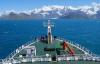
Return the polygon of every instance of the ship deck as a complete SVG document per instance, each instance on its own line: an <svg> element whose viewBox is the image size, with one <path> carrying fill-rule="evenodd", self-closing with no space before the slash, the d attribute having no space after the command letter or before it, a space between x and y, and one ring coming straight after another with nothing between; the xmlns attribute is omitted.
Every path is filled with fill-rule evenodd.
<svg viewBox="0 0 100 64"><path fill-rule="evenodd" d="M54 41L50 44L46 44L46 43L40 41L32 44L29 46L35 46L36 48L36 55L39 56L45 56L47 54L53 55L56 54L56 51L44 51L45 46L46 47L53 48L61 48L60 45L62 42L63 41L56 40ZM72 48L74 50L75 54L85 54L82 50L78 49L75 47L69 44L70 48ZM19 57L19 55L23 54L27 54L27 53L26 49L23 49L23 50L19 52L19 53L14 56L15 57ZM63 51L65 50L61 50L61 55L66 55L70 53Z"/></svg>
<svg viewBox="0 0 100 64"><path fill-rule="evenodd" d="M45 47L50 48L57 49L58 47L58 49L62 48L61 43L62 45L63 40L58 39L54 39L52 43L48 44L46 42L38 41L32 42L29 44L25 46L20 47L21 50L20 51L16 50L17 53L11 58L10 58L9 62L8 60L4 61L5 63L5 64L9 63L7 64L11 63L18 64L100 64L100 58L99 56L99 60L97 59L99 61L94 60L93 59L92 57L88 57L84 56L86 55L86 51L85 51L77 46L76 47L73 43L72 45L68 40L67 44L68 44L70 48L74 50L75 54L74 56L71 56L69 53L62 49L60 51L60 55L57 55L57 51L56 50L50 51L44 51L44 48L47 48ZM34 47L35 45L36 52L35 56L34 53L30 55L30 54L27 56L28 51L26 50L32 47ZM52 58L55 54L56 58L57 56L56 61L53 61ZM77 59L78 58L80 59Z"/></svg>
<svg viewBox="0 0 100 64"><path fill-rule="evenodd" d="M41 41L35 42L35 43L31 43L31 45L28 46L35 46L36 47L36 56L38 56L40 58L40 57L45 57L46 56L46 54L49 54L49 56L57 55L57 52L56 51L44 51L44 49L45 47L49 47L49 48L61 48L60 44L64 41L61 41L57 39L57 40L54 40L51 44L47 44L47 43L41 42ZM34 64L75 64L76 63L76 64L100 64L100 62L97 62L97 61L92 61L90 60L90 61L87 61L85 60L84 62L83 60L63 60L63 61L51 61L49 60L49 61L42 61L40 59L38 59L39 61L32 62L30 61L30 62L22 62L17 64L33 64L34 63ZM84 55L86 53L80 49L79 49L69 43L68 44L70 46L70 48L72 48L74 50L75 54L78 54L79 55L79 54L82 55L83 54ZM27 52L26 49L23 49L12 58L15 58L16 59L17 58L17 60L22 60L22 59L20 59L20 55L22 55L22 54L27 54ZM64 51L64 50L61 50L61 54L60 55L69 55L69 53ZM26 56L23 56L23 58L26 58ZM22 57L21 57L22 58ZM32 59L31 59L32 60Z"/></svg>

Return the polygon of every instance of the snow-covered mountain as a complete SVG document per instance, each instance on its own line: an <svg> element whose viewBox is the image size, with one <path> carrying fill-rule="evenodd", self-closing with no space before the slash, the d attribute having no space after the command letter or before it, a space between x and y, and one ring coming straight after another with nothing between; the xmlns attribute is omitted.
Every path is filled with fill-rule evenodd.
<svg viewBox="0 0 100 64"><path fill-rule="evenodd" d="M8 18L6 19L12 18L16 19L16 18L20 19L18 18L24 18L22 19L26 18L31 19L36 19L41 18L39 19L46 18L100 18L100 4L94 3L93 2L91 6L79 6L75 7L71 6L62 6L56 5L48 6L44 6L40 8L36 8L32 10L26 11L18 11L20 12L16 11L12 10L13 11L7 11L4 13L2 13L1 18Z"/></svg>

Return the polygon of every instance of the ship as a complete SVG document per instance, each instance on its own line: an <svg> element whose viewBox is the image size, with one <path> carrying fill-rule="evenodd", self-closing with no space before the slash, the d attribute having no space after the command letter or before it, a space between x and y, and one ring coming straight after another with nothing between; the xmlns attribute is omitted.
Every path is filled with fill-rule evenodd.
<svg viewBox="0 0 100 64"><path fill-rule="evenodd" d="M48 20L47 24L43 25L46 27L47 27L47 34L39 37L34 38L33 40L28 42L25 44L24 44L15 50L9 55L4 59L2 59L0 60L0 64L100 64L100 56L99 56L95 54L94 54L84 47L83 47L78 44L66 39L62 38L58 36L53 36L52 32L52 28L54 27L53 23L52 25L50 20Z"/></svg>

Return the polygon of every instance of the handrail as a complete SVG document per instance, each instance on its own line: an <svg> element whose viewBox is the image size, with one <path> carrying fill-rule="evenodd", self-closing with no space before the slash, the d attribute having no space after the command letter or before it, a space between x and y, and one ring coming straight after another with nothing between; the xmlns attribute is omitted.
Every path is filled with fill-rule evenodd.
<svg viewBox="0 0 100 64"><path fill-rule="evenodd" d="M68 43L73 46L79 49L85 53L86 54L88 54L92 56L92 55L96 55L91 52L86 48L80 45L69 40L67 40ZM58 38L58 40L62 41L66 41L66 39L62 38Z"/></svg>
<svg viewBox="0 0 100 64"><path fill-rule="evenodd" d="M74 56L68 55L57 55L57 59L58 61L71 60L75 60L73 61L77 60L88 61L95 61L100 62L100 57L92 57L88 55L82 54L78 54ZM22 58L17 57L12 59L9 59L9 61L5 61L5 63L9 63L9 62L11 63L16 62L16 63L20 62L18 63L23 62L34 62L31 60L38 61L52 61L51 58L51 56L46 57L48 56L34 56L32 57L20 57Z"/></svg>
<svg viewBox="0 0 100 64"><path fill-rule="evenodd" d="M12 58L19 52L27 46L34 43L31 42L34 42L35 43L33 39L32 41L30 41L22 45L18 48L15 50L9 55L4 59L2 60L5 61Z"/></svg>

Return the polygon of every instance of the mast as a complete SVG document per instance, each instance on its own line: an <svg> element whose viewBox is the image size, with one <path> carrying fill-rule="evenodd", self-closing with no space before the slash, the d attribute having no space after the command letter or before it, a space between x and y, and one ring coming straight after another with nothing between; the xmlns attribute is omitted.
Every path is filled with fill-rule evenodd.
<svg viewBox="0 0 100 64"><path fill-rule="evenodd" d="M51 30L53 26L50 22L50 20L48 20L47 32L48 38L48 43L52 43L52 38L53 40L52 35L52 30Z"/></svg>
<svg viewBox="0 0 100 64"><path fill-rule="evenodd" d="M48 45L50 42L51 44L53 39L52 34L52 27L54 27L53 23L52 25L51 22L52 21L48 20L48 23L43 23L44 27L47 27L47 39Z"/></svg>

